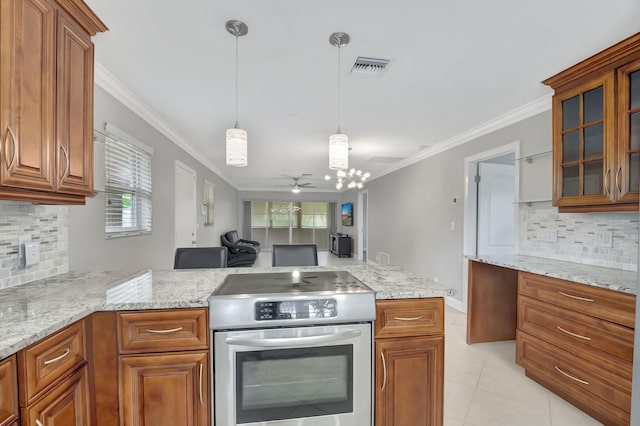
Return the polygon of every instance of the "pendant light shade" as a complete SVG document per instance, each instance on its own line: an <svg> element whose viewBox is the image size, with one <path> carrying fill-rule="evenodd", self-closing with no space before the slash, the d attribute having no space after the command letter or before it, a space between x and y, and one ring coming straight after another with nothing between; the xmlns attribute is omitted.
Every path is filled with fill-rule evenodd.
<svg viewBox="0 0 640 426"><path fill-rule="evenodd" d="M247 158L247 131L239 128L230 128L226 130L226 165L230 166L239 167L247 166L248 163Z"/></svg>
<svg viewBox="0 0 640 426"><path fill-rule="evenodd" d="M348 136L340 133L330 135L329 140L329 168L332 170L344 170L348 168Z"/></svg>
<svg viewBox="0 0 640 426"><path fill-rule="evenodd" d="M226 130L226 166L241 167L247 166L248 160L247 131L238 127L238 37L248 34L248 28L246 24L240 21L234 20L230 20L225 25L226 29L230 34L234 35L236 40L235 63L235 111L236 119L234 128L230 128Z"/></svg>

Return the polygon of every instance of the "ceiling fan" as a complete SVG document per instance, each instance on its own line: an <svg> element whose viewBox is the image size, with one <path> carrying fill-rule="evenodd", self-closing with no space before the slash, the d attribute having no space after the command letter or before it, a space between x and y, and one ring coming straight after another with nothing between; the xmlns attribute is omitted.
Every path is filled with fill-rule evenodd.
<svg viewBox="0 0 640 426"><path fill-rule="evenodd" d="M294 181L287 186L291 187L291 191L296 194L301 192L301 189L306 188L318 188L315 186L313 186L311 182L302 183L298 181L304 176L310 176L313 174L303 174L300 176L286 176ZM281 185L284 186L286 185Z"/></svg>

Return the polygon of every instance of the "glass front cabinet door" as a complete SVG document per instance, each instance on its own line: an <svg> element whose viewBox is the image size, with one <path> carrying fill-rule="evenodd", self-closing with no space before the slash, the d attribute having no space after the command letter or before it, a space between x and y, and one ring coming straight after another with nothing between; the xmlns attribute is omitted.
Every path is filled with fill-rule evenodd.
<svg viewBox="0 0 640 426"><path fill-rule="evenodd" d="M618 193L618 200L627 203L639 203L640 175L640 59L623 67L618 70L618 81L620 92L618 107L619 132L618 167L616 171L615 182Z"/></svg>
<svg viewBox="0 0 640 426"><path fill-rule="evenodd" d="M554 201L557 206L595 205L612 204L616 201L612 189L612 180L614 153L614 112L615 106L612 95L614 80L611 72L600 79L588 82L571 90L555 95L553 103L554 117L554 164L556 169L554 175Z"/></svg>

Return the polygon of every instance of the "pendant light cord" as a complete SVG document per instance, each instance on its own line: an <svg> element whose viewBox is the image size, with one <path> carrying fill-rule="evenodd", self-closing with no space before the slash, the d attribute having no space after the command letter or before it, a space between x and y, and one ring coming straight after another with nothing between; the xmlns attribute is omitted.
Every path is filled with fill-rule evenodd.
<svg viewBox="0 0 640 426"><path fill-rule="evenodd" d="M236 41L235 51L236 49L235 56L235 110L235 128L238 128L238 62L238 36L236 33L235 37Z"/></svg>
<svg viewBox="0 0 640 426"><path fill-rule="evenodd" d="M338 101L338 126L337 133L340 134L341 132L340 124L341 120L341 65L341 45L342 44L338 43L338 97L337 95Z"/></svg>

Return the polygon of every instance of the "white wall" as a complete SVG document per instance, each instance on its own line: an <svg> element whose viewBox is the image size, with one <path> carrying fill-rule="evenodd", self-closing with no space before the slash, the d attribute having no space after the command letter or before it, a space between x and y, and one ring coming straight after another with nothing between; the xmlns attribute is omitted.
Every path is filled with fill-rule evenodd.
<svg viewBox="0 0 640 426"><path fill-rule="evenodd" d="M105 120L155 149L152 162L153 196L153 229L150 235L128 237L106 240L104 234L104 194L87 199L87 205L69 207L69 269L78 271L99 270L171 269L173 265L174 247L174 165L176 159L196 170L198 182L197 188L197 205L202 205L203 196L202 189L203 178L215 184L214 226L203 227L203 216L198 214L197 246L219 246L219 234L240 227L237 198L237 191L111 96L96 85L95 92L94 125L95 129L103 129ZM225 148L221 139L220 150Z"/></svg>

